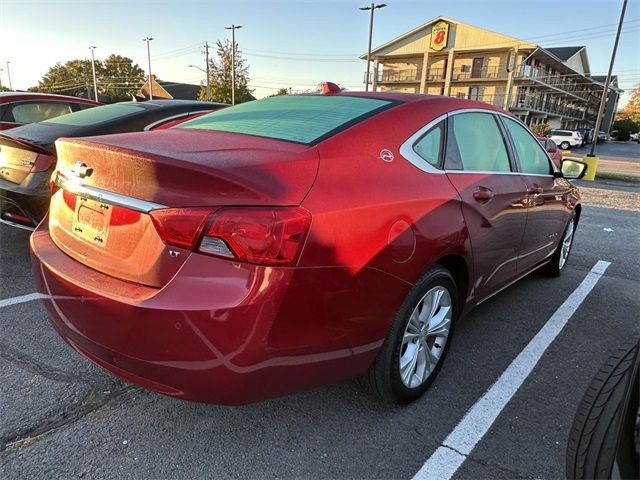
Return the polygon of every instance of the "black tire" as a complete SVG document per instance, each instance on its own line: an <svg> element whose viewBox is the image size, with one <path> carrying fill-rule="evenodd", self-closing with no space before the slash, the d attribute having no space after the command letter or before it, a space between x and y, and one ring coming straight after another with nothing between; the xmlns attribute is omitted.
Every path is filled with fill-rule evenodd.
<svg viewBox="0 0 640 480"><path fill-rule="evenodd" d="M570 143L566 141L564 141L560 143L560 148L563 150L569 150L570 148Z"/></svg>
<svg viewBox="0 0 640 480"><path fill-rule="evenodd" d="M454 327L459 314L459 296L454 278L448 270L438 264L428 270L416 283L407 296L396 315L389 332L374 362L366 374L358 379L358 383L366 390L387 402L403 404L409 403L419 398L429 387L437 375L443 363L451 343ZM400 375L400 360L403 336L412 313L427 292L438 286L444 287L450 295L452 316L447 339L438 361L426 379L418 386L414 388L407 387L403 382Z"/></svg>
<svg viewBox="0 0 640 480"><path fill-rule="evenodd" d="M559 276L570 255L573 245L573 241L575 237L575 232L577 228L577 216L574 210L571 215L563 232L558 245L549 263L547 264L546 271L550 276L555 277ZM568 229L572 224L574 231L571 241L571 245L564 264L561 261L563 242Z"/></svg>
<svg viewBox="0 0 640 480"><path fill-rule="evenodd" d="M638 362L639 340L635 339L633 343L620 348L611 356L593 379L578 408L569 436L566 460L566 473L568 478L582 479L611 478L614 462L621 478L638 478L638 456L636 432L638 425Z"/></svg>

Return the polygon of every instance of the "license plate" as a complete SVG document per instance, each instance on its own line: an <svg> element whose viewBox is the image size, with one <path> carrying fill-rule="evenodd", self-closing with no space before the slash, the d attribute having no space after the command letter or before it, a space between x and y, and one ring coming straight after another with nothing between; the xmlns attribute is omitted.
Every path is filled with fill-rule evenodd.
<svg viewBox="0 0 640 480"><path fill-rule="evenodd" d="M77 201L73 219L72 228L75 235L96 246L105 247L108 239L109 226L112 208L110 205L87 198L79 196Z"/></svg>

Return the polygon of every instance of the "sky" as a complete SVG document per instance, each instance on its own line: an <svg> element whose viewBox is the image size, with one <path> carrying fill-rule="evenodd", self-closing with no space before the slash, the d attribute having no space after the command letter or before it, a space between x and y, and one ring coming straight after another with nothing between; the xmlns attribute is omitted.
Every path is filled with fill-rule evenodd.
<svg viewBox="0 0 640 480"><path fill-rule="evenodd" d="M231 35L224 27L234 24L243 26L235 32L239 48L250 67L250 86L258 99L283 87L298 91L312 88L322 81L333 81L351 90L363 90L365 62L357 58L367 50L369 13L357 8L368 4L364 1L340 0L259 1L255 0L126 0L0 0L0 76L3 85L8 86L7 60L14 90L34 86L54 63L79 58L90 58L89 46L94 45L97 60L114 53L130 57L146 70L148 65L144 37L151 36L151 69L162 80L198 84L205 76L190 64L205 68L202 46L205 40L212 44ZM385 0L387 7L376 10L373 45L380 45L440 15L535 43L545 47L586 45L592 74L606 74L623 0ZM634 85L640 83L640 0L629 0L614 70L625 93L619 105L625 104Z"/></svg>

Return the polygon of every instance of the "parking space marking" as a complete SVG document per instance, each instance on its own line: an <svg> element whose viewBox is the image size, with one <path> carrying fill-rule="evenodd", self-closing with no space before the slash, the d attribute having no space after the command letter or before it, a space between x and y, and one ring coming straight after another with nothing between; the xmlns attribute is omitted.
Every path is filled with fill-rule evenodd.
<svg viewBox="0 0 640 480"><path fill-rule="evenodd" d="M28 294L19 296L0 300L0 308L17 304L31 301L40 299L43 296L39 293L32 293Z"/></svg>
<svg viewBox="0 0 640 480"><path fill-rule="evenodd" d="M611 262L599 260L579 285L556 311L524 349L513 361L481 398L472 406L454 429L414 476L414 480L439 479L450 479L466 459L477 443L481 440L504 408L537 364L544 353L604 274Z"/></svg>

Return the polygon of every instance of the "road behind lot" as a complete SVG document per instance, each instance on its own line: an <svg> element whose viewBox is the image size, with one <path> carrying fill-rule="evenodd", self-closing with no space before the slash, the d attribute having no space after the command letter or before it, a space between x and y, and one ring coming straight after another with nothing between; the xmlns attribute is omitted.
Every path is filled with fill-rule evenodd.
<svg viewBox="0 0 640 480"><path fill-rule="evenodd" d="M620 342L639 333L640 259L640 194L636 185L587 183L585 206L571 257L560 279L550 279L537 272L490 300L459 323L448 359L431 389L420 401L405 407L386 406L362 392L350 382L252 405L232 408L179 401L133 387L106 374L67 347L53 331L38 300L0 307L0 478L52 479L73 477L118 478L220 477L237 478L293 477L411 478L434 452L469 409L531 340L599 259L612 264L487 433L456 473L456 478L564 478L564 457L568 433L576 407L592 376ZM34 292L28 260L27 233L0 226L0 301Z"/></svg>

